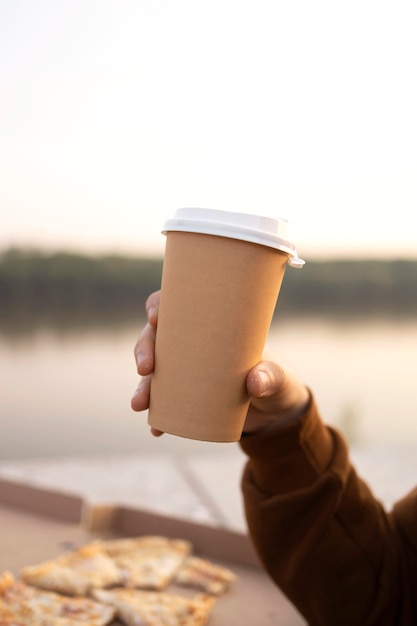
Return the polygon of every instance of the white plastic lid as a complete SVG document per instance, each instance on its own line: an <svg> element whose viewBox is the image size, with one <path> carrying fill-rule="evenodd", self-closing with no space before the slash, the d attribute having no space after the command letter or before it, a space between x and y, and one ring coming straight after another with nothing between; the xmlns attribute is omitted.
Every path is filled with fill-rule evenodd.
<svg viewBox="0 0 417 626"><path fill-rule="evenodd" d="M162 231L163 235L170 231L192 232L220 236L247 241L274 248L289 254L288 264L293 267L300 268L306 263L298 257L294 243L287 239L288 225L287 219L277 219L250 214L225 211L212 209L194 208L181 208L175 211L174 217L165 221Z"/></svg>

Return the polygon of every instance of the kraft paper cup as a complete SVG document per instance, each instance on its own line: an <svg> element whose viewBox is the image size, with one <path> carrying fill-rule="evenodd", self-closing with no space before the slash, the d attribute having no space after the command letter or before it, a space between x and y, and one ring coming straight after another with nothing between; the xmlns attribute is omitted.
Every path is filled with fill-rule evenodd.
<svg viewBox="0 0 417 626"><path fill-rule="evenodd" d="M286 239L287 222L251 215L206 209L180 209L165 223L163 232L167 235L155 351L155 368L152 380L148 423L156 429L179 436L207 441L230 442L240 439L249 404L246 383L247 373L260 361L287 264L300 268L304 263L297 255L294 245Z"/></svg>

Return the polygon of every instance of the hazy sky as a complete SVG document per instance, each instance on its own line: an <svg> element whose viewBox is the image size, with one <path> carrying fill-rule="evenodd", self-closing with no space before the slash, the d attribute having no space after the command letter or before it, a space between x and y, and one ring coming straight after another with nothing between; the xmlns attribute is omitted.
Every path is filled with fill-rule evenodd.
<svg viewBox="0 0 417 626"><path fill-rule="evenodd" d="M301 256L334 254L417 255L417 5L415 0L313 0L0 0L0 246L25 243L78 247L90 250L163 251L162 222L181 206L196 206L245 211L288 217Z"/></svg>

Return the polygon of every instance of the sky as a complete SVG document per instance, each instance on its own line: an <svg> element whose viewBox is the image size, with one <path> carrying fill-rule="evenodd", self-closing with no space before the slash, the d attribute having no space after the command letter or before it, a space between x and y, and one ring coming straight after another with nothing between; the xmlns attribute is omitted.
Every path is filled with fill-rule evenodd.
<svg viewBox="0 0 417 626"><path fill-rule="evenodd" d="M162 255L165 243L161 225L178 207L191 206L248 212L289 219L292 238L302 258L334 256L417 257L417 36L417 3L409 0L163 0L0 0L0 248L21 245Z"/></svg>

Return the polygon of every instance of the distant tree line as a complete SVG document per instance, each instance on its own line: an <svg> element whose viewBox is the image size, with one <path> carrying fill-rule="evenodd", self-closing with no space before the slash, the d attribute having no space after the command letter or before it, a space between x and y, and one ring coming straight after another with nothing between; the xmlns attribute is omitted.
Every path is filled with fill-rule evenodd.
<svg viewBox="0 0 417 626"><path fill-rule="evenodd" d="M143 305L148 294L158 288L161 282L162 260L150 258L136 258L118 255L103 255L93 256L68 252L48 253L44 251L19 249L8 249L0 255L0 319L22 318L38 318L42 317L67 319L85 317L89 315L109 317L143 314Z"/></svg>
<svg viewBox="0 0 417 626"><path fill-rule="evenodd" d="M0 322L17 319L60 318L73 319L84 316L105 317L124 316L137 317L143 314L143 305L149 293L159 288L162 274L162 259L109 255L92 256L67 252L48 253L44 251L12 248L0 253ZM308 261L302 270L287 269L277 309L279 315L292 314L399 314L410 315L417 314L417 260L328 260L324 261Z"/></svg>
<svg viewBox="0 0 417 626"><path fill-rule="evenodd" d="M417 259L415 260L340 260L308 261L302 270L287 269L279 300L279 311L283 313L304 312L308 313L363 314L396 314L412 315L417 314Z"/></svg>

